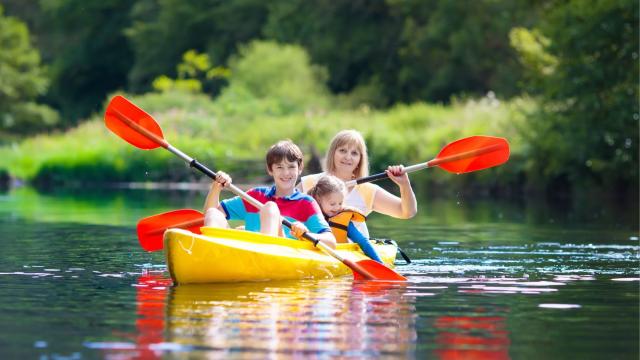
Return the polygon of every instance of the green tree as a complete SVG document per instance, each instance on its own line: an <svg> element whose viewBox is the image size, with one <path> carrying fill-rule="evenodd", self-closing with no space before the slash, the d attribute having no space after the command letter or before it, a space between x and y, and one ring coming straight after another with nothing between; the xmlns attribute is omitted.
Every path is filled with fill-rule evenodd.
<svg viewBox="0 0 640 360"><path fill-rule="evenodd" d="M509 32L513 27L530 25L537 20L539 10L535 4L527 1L491 0L469 1L451 1L443 0L428 2L417 0L404 1L398 0L388 0L394 15L402 19L402 28L398 40L398 68L393 79L389 79L387 91L398 94L395 100L409 101L418 100L448 101L452 94L462 94L483 95L492 90L501 97L509 97L517 94L522 68L517 59L517 55L509 43Z"/></svg>
<svg viewBox="0 0 640 360"><path fill-rule="evenodd" d="M45 93L49 84L44 68L41 64L40 53L32 47L28 30L26 25L16 18L4 16L3 6L0 6L0 66L0 133L23 135L50 128L59 120L58 113L46 105L38 104L37 100L39 96Z"/></svg>
<svg viewBox="0 0 640 360"><path fill-rule="evenodd" d="M162 75L156 78L152 84L154 90L164 92L176 90L197 93L205 91L208 92L215 92L221 86L221 82L228 78L230 74L230 69L220 66L213 66L207 54L201 54L194 50L189 50L183 56L183 62L177 66L178 78L172 79L166 75Z"/></svg>
<svg viewBox="0 0 640 360"><path fill-rule="evenodd" d="M47 99L60 109L67 125L73 125L93 111L99 110L107 94L126 85L127 75L132 64L132 53L128 42L124 35L124 29L130 25L129 12L132 2L128 0L111 0L95 1L73 0L48 0L40 2L47 43L40 45L47 48L48 59L51 63L52 85Z"/></svg>
<svg viewBox="0 0 640 360"><path fill-rule="evenodd" d="M397 60L397 40L401 23L390 15L390 9L384 1L351 1L347 0L325 1L286 0L270 2L268 20L264 28L264 33L267 38L283 43L299 44L307 50L315 63L325 66L329 72L328 87L335 93L348 93L362 86L371 88L371 100L379 105L388 105L389 101L383 87L387 84L382 81L395 75Z"/></svg>
<svg viewBox="0 0 640 360"><path fill-rule="evenodd" d="M148 90L153 79L163 74L173 77L177 76L176 65L181 62L183 54L188 50L193 49L207 54L213 63L225 64L230 56L237 52L237 46L260 36L262 27L266 17L266 6L264 1L256 0L223 1L217 0L193 1L170 0L138 0L132 8L131 15L133 22L126 32L131 43L135 57L134 65L129 74L129 85L133 91Z"/></svg>
<svg viewBox="0 0 640 360"><path fill-rule="evenodd" d="M325 85L327 74L326 69L312 64L309 56L303 48L293 45L285 45L264 41L255 41L240 48L239 54L231 59L230 63L231 75L229 79L229 86L223 90L217 102L227 107L234 103L240 102L244 106L248 103L256 103L256 113L269 113L273 115L281 115L299 111L304 111L322 108L328 104L328 91ZM253 110L243 108L244 112Z"/></svg>
<svg viewBox="0 0 640 360"><path fill-rule="evenodd" d="M638 41L638 2L634 0L596 0L592 1L554 1L550 3L538 28L530 31L528 50L540 49L526 53L521 45L522 60L536 76L530 84L532 92L541 94L543 102L542 112L531 123L525 134L531 143L530 166L529 171L534 181L549 186L562 184L566 186L577 185L576 189L594 185L622 191L638 189L639 94Z"/></svg>

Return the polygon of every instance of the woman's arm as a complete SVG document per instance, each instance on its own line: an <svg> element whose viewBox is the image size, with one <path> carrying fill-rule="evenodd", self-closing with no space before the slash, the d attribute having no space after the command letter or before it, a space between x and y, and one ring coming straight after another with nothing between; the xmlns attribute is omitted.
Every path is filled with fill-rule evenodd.
<svg viewBox="0 0 640 360"><path fill-rule="evenodd" d="M417 212L417 201L409 180L408 175L404 170L404 166L390 166L386 171L390 179L398 185L400 192L400 198L381 188L376 191L373 203L373 210L390 216L402 219L408 219L413 217Z"/></svg>

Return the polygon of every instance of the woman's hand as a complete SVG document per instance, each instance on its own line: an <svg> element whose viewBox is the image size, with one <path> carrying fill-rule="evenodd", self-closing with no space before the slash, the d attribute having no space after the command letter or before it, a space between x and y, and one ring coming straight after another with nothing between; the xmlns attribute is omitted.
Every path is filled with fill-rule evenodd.
<svg viewBox="0 0 640 360"><path fill-rule="evenodd" d="M292 224L291 229L290 229L293 236L294 236L298 239L302 239L304 233L308 232L307 228L303 223L299 222L295 222L293 223Z"/></svg>
<svg viewBox="0 0 640 360"><path fill-rule="evenodd" d="M400 187L404 186L409 185L409 179L408 174L405 170L403 165L395 165L393 166L389 166L386 171L388 177Z"/></svg>

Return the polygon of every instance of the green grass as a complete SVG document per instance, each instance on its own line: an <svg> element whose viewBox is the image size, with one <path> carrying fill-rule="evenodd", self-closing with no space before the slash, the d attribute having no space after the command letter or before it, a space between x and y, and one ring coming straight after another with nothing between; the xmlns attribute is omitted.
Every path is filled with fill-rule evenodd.
<svg viewBox="0 0 640 360"><path fill-rule="evenodd" d="M473 176L474 181L490 183L514 181L518 174L526 170L526 144L520 135L526 124L526 114L536 107L530 99L516 99L508 102L498 103L491 99L456 101L449 105L419 103L396 106L387 110L376 110L363 106L357 109L321 109L272 115L269 99L223 97L213 100L203 95L179 93L150 94L128 97L155 118L162 128L166 139L176 147L214 169L222 169L249 182L265 175L261 163L270 144L284 138L290 138L300 145L308 156L312 147L323 155L332 136L341 129L352 128L361 131L367 140L373 171L378 171L390 164L402 163L408 165L433 159L444 145L461 137L480 134L506 137L511 142L512 159L507 165ZM163 149L142 151L126 143L107 130L102 119L101 113L76 128L66 132L38 136L0 148L0 172L6 171L15 177L32 182L54 184L99 183L129 181L193 181L197 177L182 161ZM461 181L443 171L431 171L428 176L430 180L445 182Z"/></svg>

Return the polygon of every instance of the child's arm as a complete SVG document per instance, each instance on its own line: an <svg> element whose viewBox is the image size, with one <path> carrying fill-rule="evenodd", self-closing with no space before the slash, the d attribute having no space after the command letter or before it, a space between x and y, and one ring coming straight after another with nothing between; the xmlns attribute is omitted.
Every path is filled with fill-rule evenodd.
<svg viewBox="0 0 640 360"><path fill-rule="evenodd" d="M321 242L333 249L337 248L336 247L336 240L332 232L329 231L321 233L309 233ZM292 225L291 232L296 238L301 239L304 233L309 232L308 228L301 222L294 222Z"/></svg>
<svg viewBox="0 0 640 360"><path fill-rule="evenodd" d="M365 255L378 262L383 264L383 262L369 241L355 226L351 221L347 228L347 236L353 241L358 244L363 251Z"/></svg>
<svg viewBox="0 0 640 360"><path fill-rule="evenodd" d="M212 208L216 208L222 211L220 204L219 197L220 193L225 186L232 183L232 180L229 175L221 171L218 171L216 178L212 183L204 204L204 212L206 213L208 209Z"/></svg>

